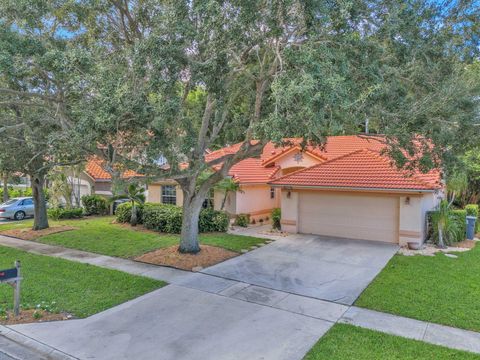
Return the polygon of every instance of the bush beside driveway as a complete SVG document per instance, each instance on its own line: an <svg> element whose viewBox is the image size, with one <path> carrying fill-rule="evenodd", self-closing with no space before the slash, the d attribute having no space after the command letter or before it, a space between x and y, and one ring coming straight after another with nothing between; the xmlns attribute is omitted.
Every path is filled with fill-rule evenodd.
<svg viewBox="0 0 480 360"><path fill-rule="evenodd" d="M480 247L478 243L476 247L469 251L455 254L459 258L451 258L439 253L432 257L426 256L409 256L397 255L393 257L384 269L360 296L355 305L380 311L431 322L480 332Z"/></svg>

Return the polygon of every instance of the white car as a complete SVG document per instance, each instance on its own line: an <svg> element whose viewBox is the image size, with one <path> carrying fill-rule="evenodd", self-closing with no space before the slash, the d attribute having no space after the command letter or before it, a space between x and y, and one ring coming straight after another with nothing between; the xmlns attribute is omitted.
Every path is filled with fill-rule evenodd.
<svg viewBox="0 0 480 360"><path fill-rule="evenodd" d="M18 198L13 198L2 204L0 204L0 218L5 218L9 219L22 220L29 216L34 216L34 203L32 197L22 197Z"/></svg>

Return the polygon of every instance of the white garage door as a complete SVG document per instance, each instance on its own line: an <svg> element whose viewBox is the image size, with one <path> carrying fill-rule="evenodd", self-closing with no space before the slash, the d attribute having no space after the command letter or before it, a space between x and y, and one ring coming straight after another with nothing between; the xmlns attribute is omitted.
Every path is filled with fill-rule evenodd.
<svg viewBox="0 0 480 360"><path fill-rule="evenodd" d="M358 195L337 193L313 192L300 192L299 197L299 232L309 234L315 234L340 237L371 240L398 243L398 217L399 197Z"/></svg>

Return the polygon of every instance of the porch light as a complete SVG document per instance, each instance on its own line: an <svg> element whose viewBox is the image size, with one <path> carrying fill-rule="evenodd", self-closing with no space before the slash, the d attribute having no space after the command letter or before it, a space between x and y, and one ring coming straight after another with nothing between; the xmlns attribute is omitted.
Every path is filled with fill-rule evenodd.
<svg viewBox="0 0 480 360"><path fill-rule="evenodd" d="M410 204L410 197L406 197L405 200L405 204L408 205Z"/></svg>

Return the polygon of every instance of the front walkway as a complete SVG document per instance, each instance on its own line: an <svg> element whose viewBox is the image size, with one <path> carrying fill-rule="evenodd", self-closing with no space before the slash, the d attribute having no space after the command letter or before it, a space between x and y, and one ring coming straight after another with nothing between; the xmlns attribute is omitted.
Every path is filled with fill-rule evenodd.
<svg viewBox="0 0 480 360"><path fill-rule="evenodd" d="M81 359L203 359L301 359L311 346L332 326L337 322L347 323L392 334L458 349L480 353L480 334L322 300L201 273L192 273L58 247L0 236L0 245L13 247L36 253L59 257L168 281L173 284L85 319L0 327L0 333L28 345L47 344L52 350L50 358L66 358L65 353Z"/></svg>

